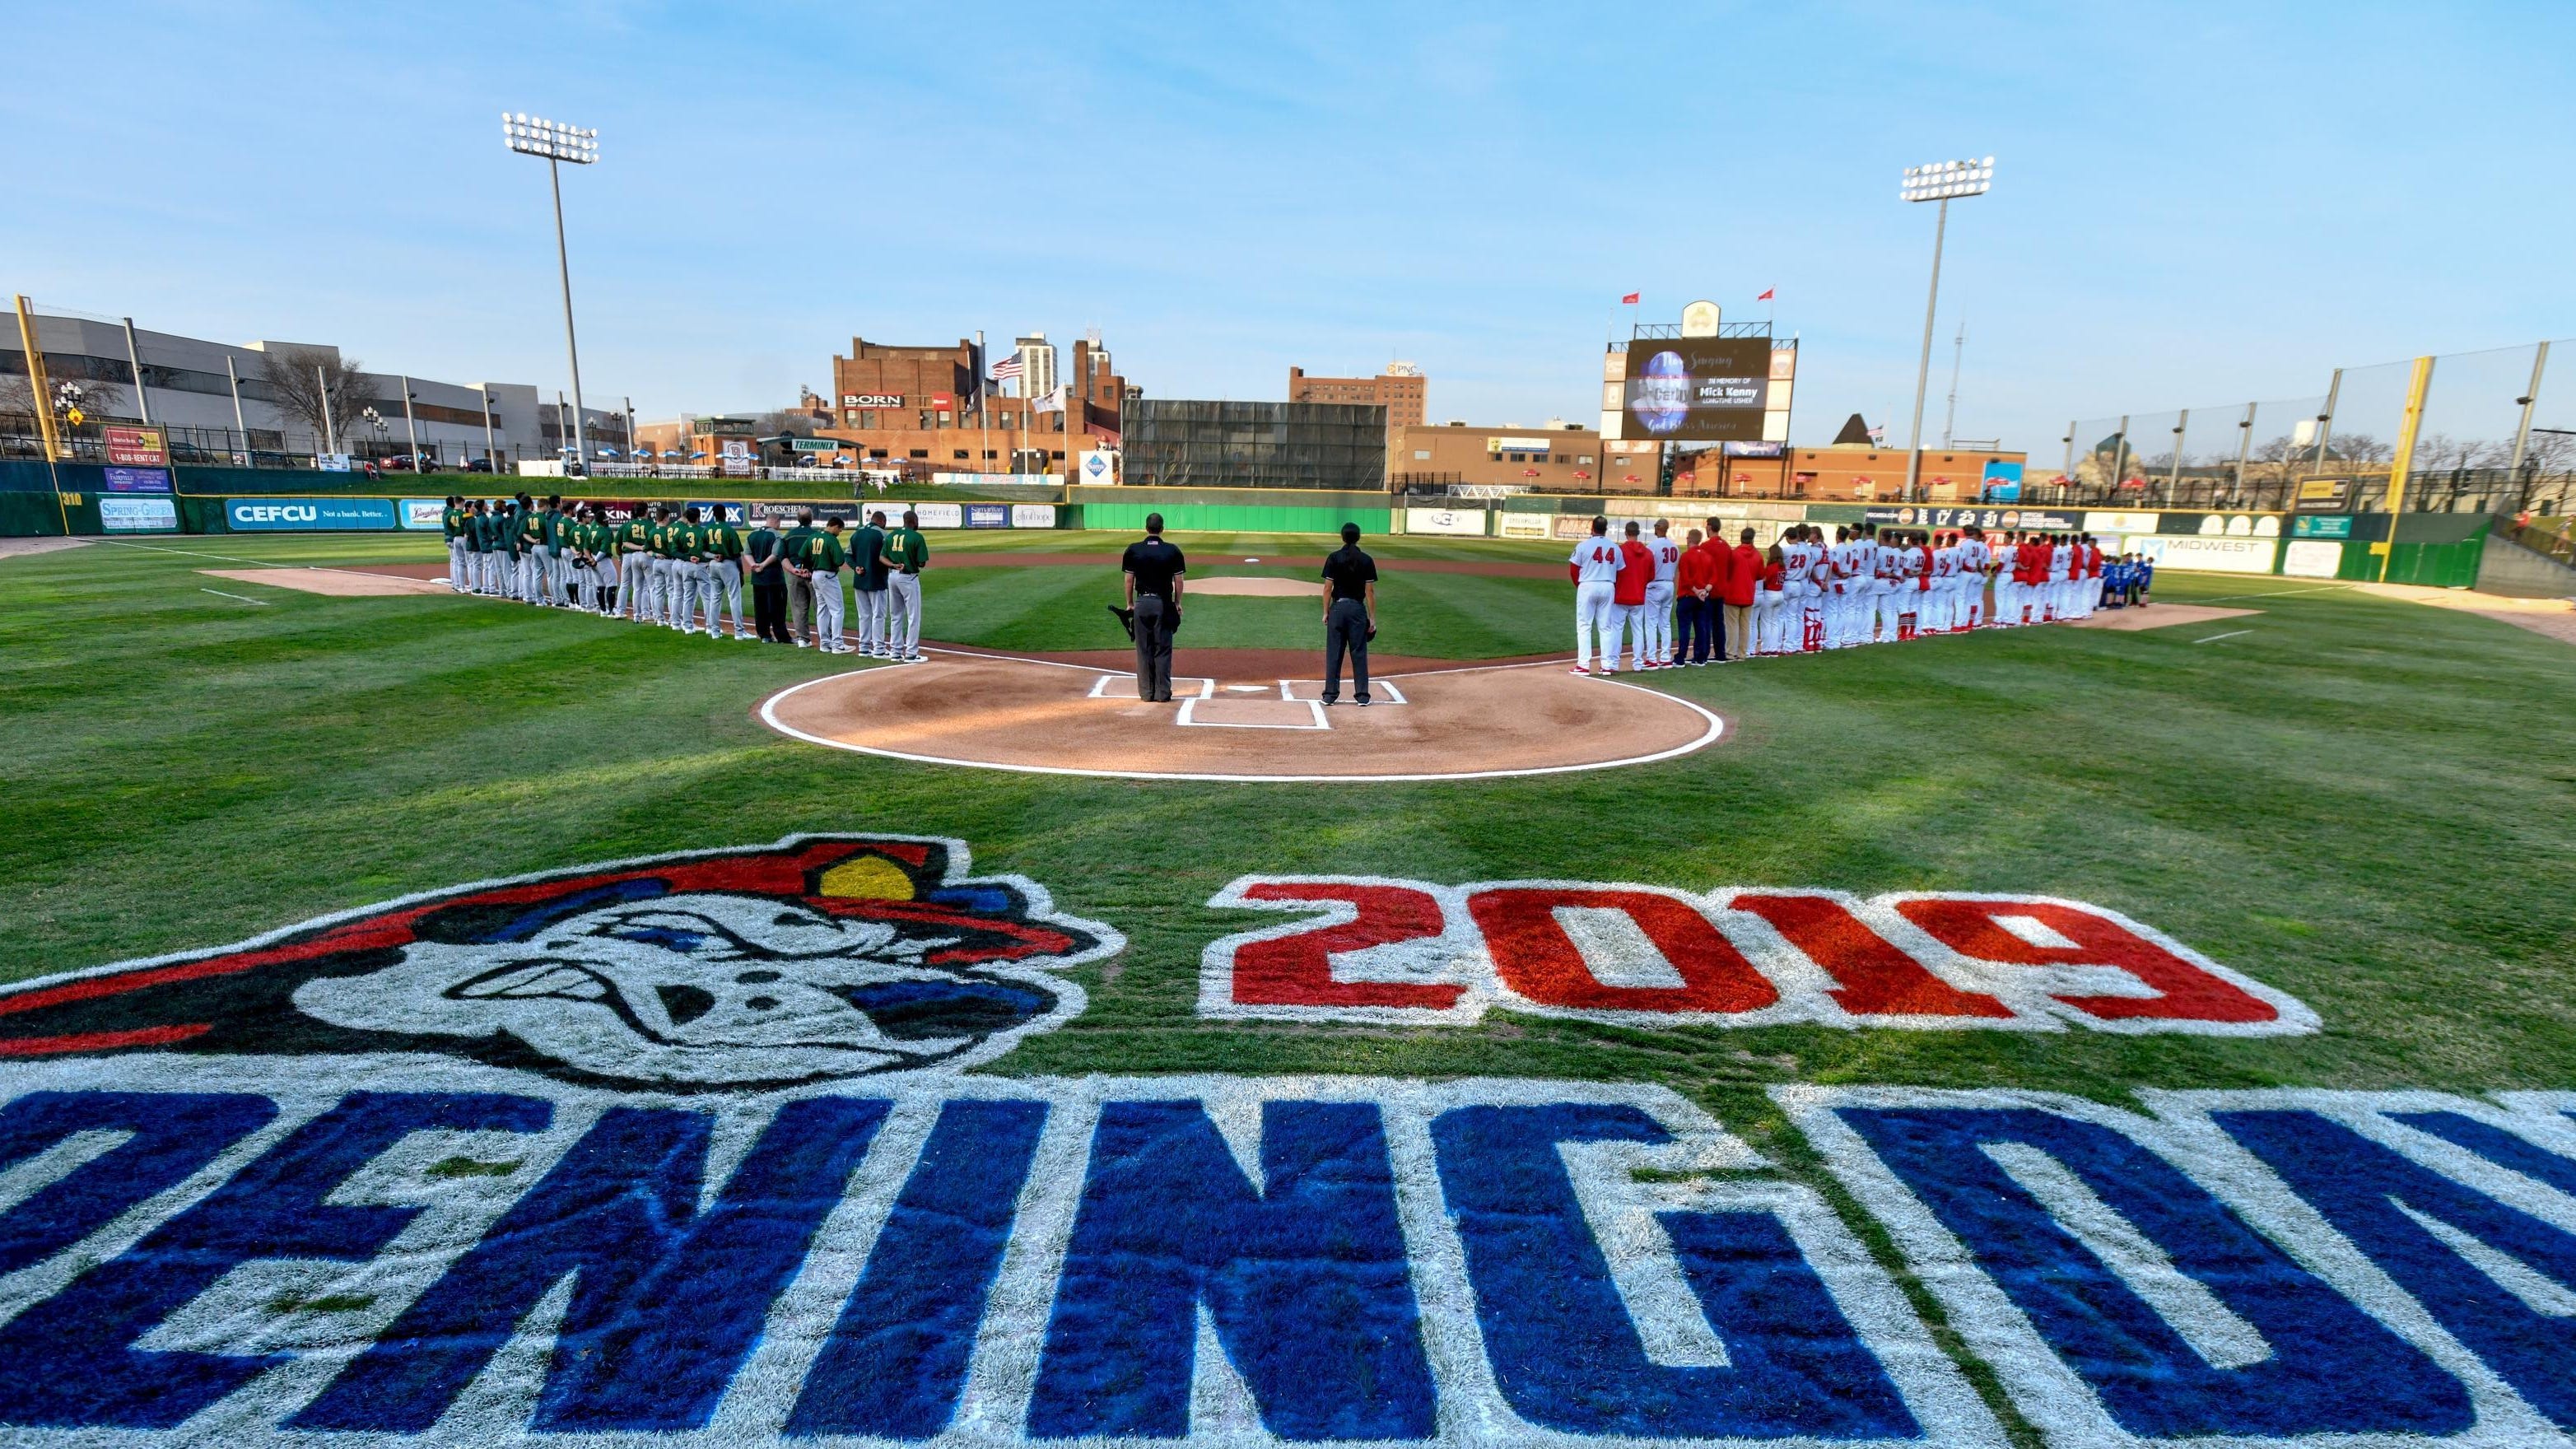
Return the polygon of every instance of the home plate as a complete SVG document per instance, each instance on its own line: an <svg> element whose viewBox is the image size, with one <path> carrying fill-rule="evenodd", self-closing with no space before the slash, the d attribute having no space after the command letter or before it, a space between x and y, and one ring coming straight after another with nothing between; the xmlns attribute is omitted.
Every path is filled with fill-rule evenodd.
<svg viewBox="0 0 2576 1449"><path fill-rule="evenodd" d="M1261 685L1243 684L1230 684L1222 687L1227 691L1233 693L1266 693L1266 687Z"/></svg>

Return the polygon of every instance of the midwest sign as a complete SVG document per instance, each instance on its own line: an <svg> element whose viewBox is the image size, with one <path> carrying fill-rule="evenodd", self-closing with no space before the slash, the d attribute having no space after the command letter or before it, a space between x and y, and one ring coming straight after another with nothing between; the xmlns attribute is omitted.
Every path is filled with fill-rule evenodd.
<svg viewBox="0 0 2576 1449"><path fill-rule="evenodd" d="M975 872L956 840L811 836L462 886L312 921L235 945L49 977L0 990L0 1441L15 1446L1226 1444L1999 1446L2011 1442L1963 1360L2051 1445L2540 1445L2576 1429L2576 1093L2142 1092L2122 1106L2039 1093L1779 1086L1770 1104L1848 1197L1852 1217L1687 1098L1655 1084L1329 1077L1016 1078L962 1073L1079 1016L1078 972L1126 948L1115 928L1060 912L1038 882ZM1456 987L1446 998L1323 1002L1326 1010L1454 1013L1503 1005L1634 1025L1682 1025L1824 997L1855 1026L1947 1017L2033 1028L2308 1030L2306 1009L2110 911L2040 898L1664 890L1539 882L1442 885L1253 876L1214 903L1300 917L1208 948L1201 1000L1311 1009L1317 993ZM1947 1320L1947 1352L1892 1274L1901 1264Z"/></svg>

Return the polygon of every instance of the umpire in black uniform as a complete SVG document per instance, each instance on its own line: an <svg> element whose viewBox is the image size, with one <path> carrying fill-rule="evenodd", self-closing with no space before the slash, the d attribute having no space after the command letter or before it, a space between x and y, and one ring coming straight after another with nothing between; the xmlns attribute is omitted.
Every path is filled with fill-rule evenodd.
<svg viewBox="0 0 2576 1449"><path fill-rule="evenodd" d="M1328 706L1338 702L1343 656L1347 649L1353 668L1356 702L1363 707L1370 703L1367 647L1374 637L1375 586L1378 575L1373 559L1357 546L1361 531L1355 523L1345 522L1340 531L1344 546L1329 556L1324 563L1324 617L1327 663L1321 703Z"/></svg>
<svg viewBox="0 0 2576 1449"><path fill-rule="evenodd" d="M1151 702L1171 701L1171 664L1173 631L1178 627L1186 561L1181 550L1161 538L1164 522L1158 511L1145 518L1146 538L1128 546L1122 559L1126 603L1131 612L1137 661L1136 678L1137 698Z"/></svg>

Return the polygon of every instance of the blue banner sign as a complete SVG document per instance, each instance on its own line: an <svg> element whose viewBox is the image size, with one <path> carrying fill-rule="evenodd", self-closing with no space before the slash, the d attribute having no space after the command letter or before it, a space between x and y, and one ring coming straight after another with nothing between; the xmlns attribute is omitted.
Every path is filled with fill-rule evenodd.
<svg viewBox="0 0 2576 1449"><path fill-rule="evenodd" d="M381 498L237 498L226 500L226 522L232 531L383 531L399 527L395 501Z"/></svg>

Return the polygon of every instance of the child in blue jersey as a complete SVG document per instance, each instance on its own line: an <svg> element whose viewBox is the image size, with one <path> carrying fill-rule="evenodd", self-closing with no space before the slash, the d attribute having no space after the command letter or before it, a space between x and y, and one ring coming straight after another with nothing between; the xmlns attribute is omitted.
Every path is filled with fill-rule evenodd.
<svg viewBox="0 0 2576 1449"><path fill-rule="evenodd" d="M2154 569L2153 560L2141 557L2134 565L2129 590L2129 602L2134 605L2143 606L2148 603Z"/></svg>

